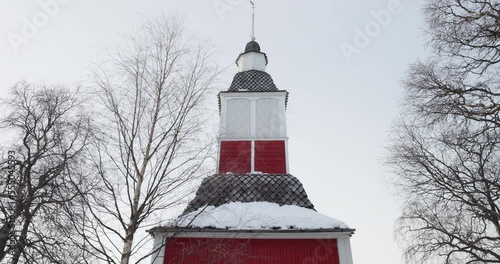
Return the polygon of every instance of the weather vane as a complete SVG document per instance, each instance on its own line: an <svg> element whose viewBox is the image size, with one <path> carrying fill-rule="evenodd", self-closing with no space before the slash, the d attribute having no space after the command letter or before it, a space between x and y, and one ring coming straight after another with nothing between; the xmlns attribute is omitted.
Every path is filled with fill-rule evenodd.
<svg viewBox="0 0 500 264"><path fill-rule="evenodd" d="M250 2L252 5L253 12L252 13L252 27L251 40L254 41L255 39L255 2L251 0L250 1Z"/></svg>

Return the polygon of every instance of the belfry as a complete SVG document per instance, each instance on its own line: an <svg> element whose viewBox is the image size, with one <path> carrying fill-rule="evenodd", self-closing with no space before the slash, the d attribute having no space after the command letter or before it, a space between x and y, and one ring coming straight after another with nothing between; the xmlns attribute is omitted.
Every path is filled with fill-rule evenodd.
<svg viewBox="0 0 500 264"><path fill-rule="evenodd" d="M286 110L288 102L288 92L277 88L270 74L266 72L268 58L256 41L252 27L252 38L236 61L238 72L227 90L219 94L218 99L220 114L220 122L218 164L215 174L203 180L194 198L181 215L174 222L148 230L154 238L156 252L153 254L151 264L183 264L191 263L236 264L265 263L300 264L352 264L350 238L355 231L342 222L318 213L309 199L299 179L290 174L288 163L288 142L286 122Z"/></svg>

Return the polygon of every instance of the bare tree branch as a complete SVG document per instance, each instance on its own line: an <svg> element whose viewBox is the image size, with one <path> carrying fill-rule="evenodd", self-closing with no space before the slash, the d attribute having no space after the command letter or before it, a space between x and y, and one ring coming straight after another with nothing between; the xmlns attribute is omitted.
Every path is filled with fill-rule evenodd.
<svg viewBox="0 0 500 264"><path fill-rule="evenodd" d="M95 107L100 107L102 132L93 146L93 162L98 171L97 176L101 184L97 192L89 196L85 203L88 208L91 225L86 230L89 241L99 241L98 256L109 263L130 263L136 254L137 263L144 259L137 252L145 242L146 233L138 233L141 228L152 224L154 215L167 212L185 202L192 191L192 183L208 172L204 162L212 153L212 139L204 133L208 117L205 107L205 98L214 91L219 71L212 60L212 54L205 45L191 38L183 32L182 25L176 17L163 18L145 23L139 36L130 39L124 51L118 51L108 64L103 65L95 74L95 82L99 99Z"/></svg>

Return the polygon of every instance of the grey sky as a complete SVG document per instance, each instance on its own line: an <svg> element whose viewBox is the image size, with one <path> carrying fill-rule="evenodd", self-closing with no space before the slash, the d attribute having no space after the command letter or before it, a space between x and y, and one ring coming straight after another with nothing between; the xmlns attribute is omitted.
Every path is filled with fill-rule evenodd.
<svg viewBox="0 0 500 264"><path fill-rule="evenodd" d="M400 0L361 0L353 1L323 0L306 1L286 0L257 0L256 39L269 57L268 71L279 88L291 92L288 107L289 158L291 173L301 180L318 212L341 220L358 230L352 239L354 263L374 263L401 264L401 254L393 237L394 222L398 215L398 203L386 182L390 175L382 164L391 123L397 115L401 88L399 83L409 64L425 57L421 29L423 21L419 13L419 1ZM186 28L204 38L211 38L218 51L217 60L223 67L229 66L222 90L226 88L237 69L233 62L250 38L250 4L243 0L145 0L141 1L121 0L48 0L32 1L0 0L0 91L3 96L15 82L22 80L73 84L87 81L92 62L103 58L105 51L121 40L120 36L130 34L145 18L176 12L184 16ZM401 6L386 25L377 30L373 11L387 10L396 1ZM26 21L33 22L33 16L38 17L37 33L27 37L22 31ZM364 32L369 24L369 43L361 46L354 43L358 28ZM48 15L39 2L59 1L58 8ZM358 52L347 59L341 48L342 44L356 48ZM216 9L217 3L228 10ZM215 96L211 103L217 104Z"/></svg>

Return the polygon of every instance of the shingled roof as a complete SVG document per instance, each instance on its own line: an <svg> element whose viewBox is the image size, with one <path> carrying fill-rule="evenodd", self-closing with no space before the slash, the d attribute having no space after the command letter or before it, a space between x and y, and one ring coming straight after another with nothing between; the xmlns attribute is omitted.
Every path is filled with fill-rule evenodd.
<svg viewBox="0 0 500 264"><path fill-rule="evenodd" d="M300 181L295 177L288 174L282 175L260 174L232 175L234 174L216 174L204 179L196 194L196 197L192 200L183 213L183 215L194 211L200 208L207 206L218 206L232 202L266 202L275 203L281 205L294 205L314 210L314 206L310 201Z"/></svg>
<svg viewBox="0 0 500 264"><path fill-rule="evenodd" d="M257 70L247 70L249 71L238 72L234 77L231 85L228 91L235 92L242 90L246 91L261 92L269 92L278 91L278 90L270 74L266 72Z"/></svg>

